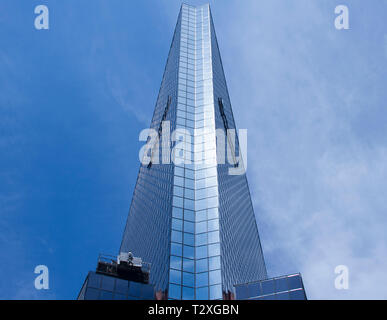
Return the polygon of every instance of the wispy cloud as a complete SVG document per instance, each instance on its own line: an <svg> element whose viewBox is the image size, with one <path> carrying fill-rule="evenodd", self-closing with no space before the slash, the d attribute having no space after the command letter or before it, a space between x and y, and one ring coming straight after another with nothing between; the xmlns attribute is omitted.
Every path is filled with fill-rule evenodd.
<svg viewBox="0 0 387 320"><path fill-rule="evenodd" d="M327 3L304 1L293 3L291 8L279 1L253 1L238 5L230 4L222 8L213 8L218 36L237 125L249 129L249 164L248 174L262 237L264 251L271 275L302 271L308 295L312 299L368 298L387 299L387 290L377 284L386 282L387 250L385 233L387 205L384 194L387 187L387 146L383 126L373 119L379 117L387 118L387 112L380 107L387 98L385 91L379 84L384 81L383 70L374 67L374 59L364 48L380 48L380 43L374 43L358 28L352 26L351 33L341 33L333 28L335 2ZM334 268L341 264L347 265L350 273L349 291L336 290L334 286ZM373 17L364 12L364 24ZM234 20L224 21L231 11ZM365 139L371 129L374 133L371 139Z"/></svg>

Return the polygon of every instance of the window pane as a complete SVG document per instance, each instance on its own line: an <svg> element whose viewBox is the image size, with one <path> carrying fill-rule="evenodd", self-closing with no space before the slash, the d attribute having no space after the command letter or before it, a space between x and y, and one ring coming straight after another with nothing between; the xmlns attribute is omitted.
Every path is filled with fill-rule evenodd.
<svg viewBox="0 0 387 320"><path fill-rule="evenodd" d="M288 289L287 282L287 278L279 278L281 279L276 279L276 292L278 292L287 291Z"/></svg>
<svg viewBox="0 0 387 320"><path fill-rule="evenodd" d="M115 290L118 294L119 293L126 295L128 291L128 281L122 279L118 279L117 277L116 282L116 286Z"/></svg>
<svg viewBox="0 0 387 320"><path fill-rule="evenodd" d="M182 241L182 232L177 231L173 230L172 229L171 237L172 241L181 243Z"/></svg>
<svg viewBox="0 0 387 320"><path fill-rule="evenodd" d="M209 232L208 235L208 241L209 243L213 243L220 242L219 235L219 231L212 231L214 232Z"/></svg>
<svg viewBox="0 0 387 320"><path fill-rule="evenodd" d="M262 295L261 294L260 283L253 283L249 285L248 284L249 295L250 297L254 297Z"/></svg>
<svg viewBox="0 0 387 320"><path fill-rule="evenodd" d="M195 238L196 240L196 246L206 245L207 243L207 233L202 233L198 235L197 234Z"/></svg>
<svg viewBox="0 0 387 320"><path fill-rule="evenodd" d="M193 300L194 298L194 290L193 288L183 287L183 299L188 300Z"/></svg>
<svg viewBox="0 0 387 320"><path fill-rule="evenodd" d="M249 298L249 293L247 285L240 285L235 287L236 291L236 298L239 300L243 300Z"/></svg>
<svg viewBox="0 0 387 320"><path fill-rule="evenodd" d="M184 246L183 251L183 256L186 258L194 259L194 248L189 246Z"/></svg>
<svg viewBox="0 0 387 320"><path fill-rule="evenodd" d="M184 220L186 221L190 221L192 222L196 219L194 219L195 216L194 211L189 210L185 209L184 212Z"/></svg>
<svg viewBox="0 0 387 320"><path fill-rule="evenodd" d="M141 288L141 284L139 283L134 282L130 282L129 285L129 295L132 296L136 297L140 297Z"/></svg>
<svg viewBox="0 0 387 320"><path fill-rule="evenodd" d="M184 231L187 232L194 233L194 223L186 221L184 223Z"/></svg>
<svg viewBox="0 0 387 320"><path fill-rule="evenodd" d="M182 246L181 244L173 243L171 245L171 254L178 256L182 256Z"/></svg>
<svg viewBox="0 0 387 320"><path fill-rule="evenodd" d="M91 287L100 288L101 282L101 276L97 274L93 273L90 273L88 279L88 286Z"/></svg>
<svg viewBox="0 0 387 320"><path fill-rule="evenodd" d="M183 285L187 286L194 287L194 275L193 273L189 273L183 272Z"/></svg>
<svg viewBox="0 0 387 320"><path fill-rule="evenodd" d="M208 286L208 273L206 272L204 273L202 273L196 274L196 287Z"/></svg>
<svg viewBox="0 0 387 320"><path fill-rule="evenodd" d="M172 215L173 217L182 219L183 215L183 210L181 208L173 207L172 211Z"/></svg>
<svg viewBox="0 0 387 320"><path fill-rule="evenodd" d="M210 256L215 256L220 255L220 247L219 243L215 244L212 244L208 246L209 257Z"/></svg>
<svg viewBox="0 0 387 320"><path fill-rule="evenodd" d="M301 280L299 276L297 274L296 276L292 276L288 277L288 281L289 289L303 288L302 287Z"/></svg>
<svg viewBox="0 0 387 320"><path fill-rule="evenodd" d="M274 281L272 280L268 280L270 281L265 281L261 282L262 288L263 295L264 294L270 294L275 292L274 285Z"/></svg>
<svg viewBox="0 0 387 320"><path fill-rule="evenodd" d="M207 232L207 222L205 221L201 222L200 222L196 224L196 233L200 233Z"/></svg>
<svg viewBox="0 0 387 320"><path fill-rule="evenodd" d="M217 271L210 271L209 274L209 281L211 285L213 284L217 284L221 283L221 271L219 270L215 270Z"/></svg>
<svg viewBox="0 0 387 320"><path fill-rule="evenodd" d="M181 287L178 285L170 284L168 294L169 298L176 299L181 299Z"/></svg>
<svg viewBox="0 0 387 320"><path fill-rule="evenodd" d="M275 296L277 300L289 300L289 294L288 292L284 292L282 293L276 294Z"/></svg>
<svg viewBox="0 0 387 320"><path fill-rule="evenodd" d="M194 235L190 233L184 233L184 244L192 246L194 246Z"/></svg>
<svg viewBox="0 0 387 320"><path fill-rule="evenodd" d="M204 288L200 288L196 289L196 299L199 300L208 300L209 298L209 292L208 294L209 288L207 287L202 287Z"/></svg>
<svg viewBox="0 0 387 320"><path fill-rule="evenodd" d="M194 260L188 259L184 259L183 262L183 270L188 272L192 272L193 274L194 270Z"/></svg>
<svg viewBox="0 0 387 320"><path fill-rule="evenodd" d="M182 262L182 261L181 257L173 256L171 256L170 262L171 268L179 270L181 270Z"/></svg>
<svg viewBox="0 0 387 320"><path fill-rule="evenodd" d="M305 296L303 290L296 290L294 291L290 291L289 294L291 300L305 300Z"/></svg>
<svg viewBox="0 0 387 320"><path fill-rule="evenodd" d="M196 247L196 257L197 259L206 258L207 256L207 246L199 246L201 247Z"/></svg>
<svg viewBox="0 0 387 320"><path fill-rule="evenodd" d="M197 260L196 263L196 271L197 273L201 272L208 271L208 260L206 259L200 259L202 260Z"/></svg>
<svg viewBox="0 0 387 320"><path fill-rule="evenodd" d="M170 283L181 284L181 271L179 271L171 269L170 272L170 280L169 278Z"/></svg>
<svg viewBox="0 0 387 320"><path fill-rule="evenodd" d="M113 291L114 290L115 278L114 278L107 276L103 276L102 279L102 289L109 291Z"/></svg>
<svg viewBox="0 0 387 320"><path fill-rule="evenodd" d="M85 300L97 300L99 299L99 295L100 291L97 289L91 288L87 288L85 296Z"/></svg>
<svg viewBox="0 0 387 320"><path fill-rule="evenodd" d="M113 296L112 292L106 291L101 291L100 296L100 300L113 300Z"/></svg>
<svg viewBox="0 0 387 320"><path fill-rule="evenodd" d="M215 256L217 257L213 257L209 258L209 266L210 270L213 270L220 269L220 256Z"/></svg>
<svg viewBox="0 0 387 320"><path fill-rule="evenodd" d="M215 220L209 220L208 223L208 231L214 231L219 229L219 220L217 219L213 219Z"/></svg>
<svg viewBox="0 0 387 320"><path fill-rule="evenodd" d="M183 224L182 220L173 218L172 221L172 228L179 231L182 231L182 228Z"/></svg>
<svg viewBox="0 0 387 320"><path fill-rule="evenodd" d="M222 297L222 292L221 285L214 285L216 286L211 286L210 289L210 299L221 299Z"/></svg>

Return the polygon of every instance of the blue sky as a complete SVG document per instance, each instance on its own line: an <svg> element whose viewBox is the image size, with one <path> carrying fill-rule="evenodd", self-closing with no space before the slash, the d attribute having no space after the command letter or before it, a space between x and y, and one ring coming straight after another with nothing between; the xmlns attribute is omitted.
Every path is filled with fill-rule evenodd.
<svg viewBox="0 0 387 320"><path fill-rule="evenodd" d="M369 3L362 1L302 0L210 1L237 126L248 129L248 176L269 272L272 276L302 271L308 296L314 299L369 298L386 299L387 263L387 140L386 82L387 58L387 2L382 0ZM95 268L98 252L114 253L118 250L138 170L139 131L149 126L181 1L58 1L20 1L2 0L0 4L0 239L1 264L0 299L74 299L88 271ZM34 7L44 3L50 8L50 30L34 30ZM50 272L50 290L34 290L34 267L41 264L47 265ZM339 3L349 6L350 29L338 31L334 26L334 9ZM349 267L349 290L335 290L334 285L334 267L342 264ZM202 0L188 3L203 4Z"/></svg>

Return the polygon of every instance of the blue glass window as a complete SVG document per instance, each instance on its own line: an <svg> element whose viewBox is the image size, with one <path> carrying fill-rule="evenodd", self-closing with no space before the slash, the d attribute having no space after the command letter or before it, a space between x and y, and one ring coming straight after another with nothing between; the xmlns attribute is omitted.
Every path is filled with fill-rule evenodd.
<svg viewBox="0 0 387 320"><path fill-rule="evenodd" d="M172 215L173 217L182 219L183 215L183 210L181 208L173 207L172 211Z"/></svg>
<svg viewBox="0 0 387 320"><path fill-rule="evenodd" d="M201 222L200 222L196 224L196 233L200 233L207 232L207 222L205 221Z"/></svg>
<svg viewBox="0 0 387 320"><path fill-rule="evenodd" d="M197 260L196 263L196 271L197 273L202 272L208 271L208 263L207 259L200 259L202 260Z"/></svg>
<svg viewBox="0 0 387 320"><path fill-rule="evenodd" d="M101 282L101 276L97 274L93 273L89 273L88 282L88 286L91 287L100 288Z"/></svg>
<svg viewBox="0 0 387 320"><path fill-rule="evenodd" d="M196 247L196 259L200 259L208 257L207 256L207 246L198 246L200 247Z"/></svg>
<svg viewBox="0 0 387 320"><path fill-rule="evenodd" d="M194 235L190 233L184 233L184 244L192 246L194 246Z"/></svg>
<svg viewBox="0 0 387 320"><path fill-rule="evenodd" d="M216 270L214 271L210 271L209 274L209 281L210 285L221 283L221 272L220 270Z"/></svg>
<svg viewBox="0 0 387 320"><path fill-rule="evenodd" d="M290 291L289 294L291 300L305 300L305 295L303 291L304 290L297 290L293 291Z"/></svg>
<svg viewBox="0 0 387 320"><path fill-rule="evenodd" d="M213 219L215 220L209 220L208 223L208 231L214 231L219 229L219 220L217 219Z"/></svg>
<svg viewBox="0 0 387 320"><path fill-rule="evenodd" d="M182 246L181 244L173 243L171 245L171 254L178 256L182 256Z"/></svg>
<svg viewBox="0 0 387 320"><path fill-rule="evenodd" d="M171 269L170 272L170 280L169 278L170 283L181 284L181 271L179 271Z"/></svg>
<svg viewBox="0 0 387 320"><path fill-rule="evenodd" d="M194 274L192 273L183 272L183 285L191 287L194 287Z"/></svg>
<svg viewBox="0 0 387 320"><path fill-rule="evenodd" d="M100 296L100 300L113 300L113 293L108 291L101 290Z"/></svg>
<svg viewBox="0 0 387 320"><path fill-rule="evenodd" d="M196 244L197 246L206 245L207 243L207 233L202 233L197 235L196 234L195 240L196 238Z"/></svg>
<svg viewBox="0 0 387 320"><path fill-rule="evenodd" d="M183 287L183 293L182 298L185 300L193 300L194 298L194 289L192 288L187 287Z"/></svg>
<svg viewBox="0 0 387 320"><path fill-rule="evenodd" d="M265 281L261 282L262 287L262 291L264 295L269 294L271 294L275 292L274 284L274 280L267 280L269 281Z"/></svg>
<svg viewBox="0 0 387 320"><path fill-rule="evenodd" d="M208 300L209 298L209 292L208 294L209 288L207 287L204 287L196 289L196 299L199 300Z"/></svg>
<svg viewBox="0 0 387 320"><path fill-rule="evenodd" d="M172 228L179 231L182 231L183 224L182 220L173 218L172 221Z"/></svg>
<svg viewBox="0 0 387 320"><path fill-rule="evenodd" d="M190 259L184 259L183 262L183 270L188 272L192 272L193 274L194 270L194 260Z"/></svg>
<svg viewBox="0 0 387 320"><path fill-rule="evenodd" d="M208 219L214 219L218 218L218 208L212 208L207 210L208 212Z"/></svg>
<svg viewBox="0 0 387 320"><path fill-rule="evenodd" d="M261 288L260 283L251 283L253 284L249 284L248 287L249 296L252 297L258 296L262 294L261 292Z"/></svg>
<svg viewBox="0 0 387 320"><path fill-rule="evenodd" d="M130 282L129 285L129 295L132 296L136 297L140 297L141 293L141 283L134 282Z"/></svg>
<svg viewBox="0 0 387 320"><path fill-rule="evenodd" d="M249 293L248 286L246 285L240 285L235 287L236 292L236 296L238 300L248 299L249 297Z"/></svg>
<svg viewBox="0 0 387 320"><path fill-rule="evenodd" d="M276 299L279 300L289 300L289 293L287 292L283 292L281 293L277 293L275 296Z"/></svg>
<svg viewBox="0 0 387 320"><path fill-rule="evenodd" d="M200 273L196 274L196 287L208 286L208 273L206 272L202 273Z"/></svg>
<svg viewBox="0 0 387 320"><path fill-rule="evenodd" d="M173 198L173 206L179 207L183 207L183 198L175 196Z"/></svg>
<svg viewBox="0 0 387 320"><path fill-rule="evenodd" d="M215 256L220 255L220 245L218 244L212 244L208 246L209 257L210 256Z"/></svg>
<svg viewBox="0 0 387 320"><path fill-rule="evenodd" d="M183 250L183 256L186 258L194 259L194 248L189 246L184 245Z"/></svg>
<svg viewBox="0 0 387 320"><path fill-rule="evenodd" d="M215 285L210 287L210 299L222 299L222 292L221 285Z"/></svg>
<svg viewBox="0 0 387 320"><path fill-rule="evenodd" d="M181 299L181 286L172 284L169 285L169 290L168 294L169 298L176 299Z"/></svg>
<svg viewBox="0 0 387 320"><path fill-rule="evenodd" d="M220 256L217 256L209 258L209 266L210 270L213 270L220 269L220 264L221 264L220 260Z"/></svg>
<svg viewBox="0 0 387 320"><path fill-rule="evenodd" d="M126 295L128 291L128 281L122 279L118 279L117 277L116 281L116 285L115 290L118 294L119 293Z"/></svg>
<svg viewBox="0 0 387 320"><path fill-rule="evenodd" d="M202 210L204 211L197 211L196 213L196 217L195 221L198 222L203 221L207 219L207 214L206 210Z"/></svg>
<svg viewBox="0 0 387 320"><path fill-rule="evenodd" d="M275 280L276 284L276 291L278 292L287 291L288 289L287 282L287 278L280 278Z"/></svg>
<svg viewBox="0 0 387 320"><path fill-rule="evenodd" d="M126 300L126 295L115 293L114 296L114 300Z"/></svg>
<svg viewBox="0 0 387 320"><path fill-rule="evenodd" d="M173 230L172 229L171 236L172 241L181 243L182 241L182 232L177 231Z"/></svg>
<svg viewBox="0 0 387 320"><path fill-rule="evenodd" d="M289 289L293 289L302 288L302 285L300 277L297 275L295 276L289 276L287 280L288 280L288 283Z"/></svg>
<svg viewBox="0 0 387 320"><path fill-rule="evenodd" d="M97 289L91 288L87 288L85 296L86 301L87 300L97 300L99 299L99 295L100 291Z"/></svg>
<svg viewBox="0 0 387 320"><path fill-rule="evenodd" d="M102 289L109 291L113 291L114 289L115 282L115 278L107 276L103 276L105 277L102 277Z"/></svg>
<svg viewBox="0 0 387 320"><path fill-rule="evenodd" d="M209 232L208 235L208 242L211 243L215 243L220 241L219 235L219 231L212 231L214 232Z"/></svg>
<svg viewBox="0 0 387 320"><path fill-rule="evenodd" d="M184 220L187 221L191 221L191 222L195 221L195 215L194 211L189 210L185 209L184 212Z"/></svg>
<svg viewBox="0 0 387 320"><path fill-rule="evenodd" d="M154 291L154 287L152 285L144 284L142 286L142 298L148 300L153 300L155 298Z"/></svg>
<svg viewBox="0 0 387 320"><path fill-rule="evenodd" d="M185 232L194 233L194 223L186 221L184 223L184 230Z"/></svg>
<svg viewBox="0 0 387 320"><path fill-rule="evenodd" d="M181 257L173 256L171 256L170 264L171 268L179 270L181 270L182 265L182 261Z"/></svg>

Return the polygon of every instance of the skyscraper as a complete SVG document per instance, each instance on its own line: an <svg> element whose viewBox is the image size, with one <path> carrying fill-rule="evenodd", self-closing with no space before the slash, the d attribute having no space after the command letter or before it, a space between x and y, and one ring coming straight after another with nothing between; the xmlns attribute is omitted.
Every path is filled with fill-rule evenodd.
<svg viewBox="0 0 387 320"><path fill-rule="evenodd" d="M121 246L121 251L130 251L152 264L150 281L156 285L156 289L166 293L171 299L220 299L231 290L235 283L242 283L266 278L266 270L248 185L245 174L230 174L230 170L238 170L242 163L231 164L217 159L216 133L216 129L223 130L228 142L233 140L227 135L227 129L236 129L209 4L195 7L183 4L180 11L151 125L158 133L162 141L163 121L170 121L170 131L186 132L175 139L185 144L185 163L179 164L172 162L156 164L152 161L141 165ZM236 136L232 151L239 154L239 142Z"/></svg>
<svg viewBox="0 0 387 320"><path fill-rule="evenodd" d="M242 300L268 295L269 290L272 298L281 288L274 286L279 280L261 281L268 279L256 221L245 171L246 164L243 160L242 141L237 133L213 22L209 5L195 7L183 4L180 10L149 132L145 135L147 140L120 249L121 254L129 252L151 264L150 270L141 275L141 264L135 269L129 260L130 273L121 263L99 261L96 273L89 273L79 297L87 299L89 287L93 298L110 296L133 298L149 297L150 286L154 286L157 299L232 299L236 290ZM265 290L248 294L244 291L262 286ZM119 281L121 271L124 276L125 284L120 279L119 288L110 277ZM135 293L129 294L132 287L144 289L133 289ZM138 284L134 279L146 279Z"/></svg>

